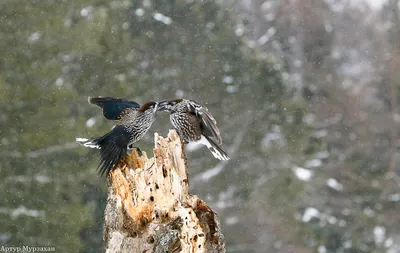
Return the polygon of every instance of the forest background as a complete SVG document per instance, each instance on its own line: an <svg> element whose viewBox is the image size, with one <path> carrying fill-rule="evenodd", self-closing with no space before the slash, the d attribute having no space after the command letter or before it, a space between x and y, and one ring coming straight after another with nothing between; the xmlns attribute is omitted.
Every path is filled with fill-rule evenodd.
<svg viewBox="0 0 400 253"><path fill-rule="evenodd" d="M100 109L87 103L87 96L115 96L142 102L177 97L193 99L207 106L217 120L224 140L224 147L232 158L228 163L215 161L207 149L190 146L187 150L191 182L191 192L200 196L219 214L227 242L227 251L249 253L282 252L346 252L400 252L399 201L399 147L400 21L399 0L372 2L341 0L246 0L193 1L175 0L132 1L72 0L2 0L0 6L0 245L55 246L58 252L101 252L105 249L102 239L103 214L106 198L106 180L96 175L97 152L78 146L74 141L75 137L89 137L103 134L113 126L102 117ZM154 131L165 136L170 126L167 116L161 113L153 128L139 144L143 151L152 152Z"/></svg>

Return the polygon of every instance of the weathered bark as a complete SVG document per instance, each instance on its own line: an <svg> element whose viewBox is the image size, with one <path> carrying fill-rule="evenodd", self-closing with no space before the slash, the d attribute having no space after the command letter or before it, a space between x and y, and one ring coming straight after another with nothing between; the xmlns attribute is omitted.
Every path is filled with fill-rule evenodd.
<svg viewBox="0 0 400 253"><path fill-rule="evenodd" d="M107 245L106 253L143 253L188 252L194 253L207 252L225 252L225 240L220 228L219 220L215 212L208 207L206 203L194 195L189 194L188 189L189 185L186 161L183 146L180 138L175 131L171 130L166 139L155 134L155 141L154 158L148 159L145 153L139 158L136 151L128 155L108 177L108 201L105 211L104 239Z"/></svg>

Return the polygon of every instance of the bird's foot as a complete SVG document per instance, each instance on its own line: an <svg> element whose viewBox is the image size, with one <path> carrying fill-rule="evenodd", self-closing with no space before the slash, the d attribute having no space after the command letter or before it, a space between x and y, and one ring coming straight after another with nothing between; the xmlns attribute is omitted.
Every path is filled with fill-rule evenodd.
<svg viewBox="0 0 400 253"><path fill-rule="evenodd" d="M132 146L134 145L130 145L129 144L128 149L131 153L133 150L136 150L139 156L142 156L142 150L138 147Z"/></svg>

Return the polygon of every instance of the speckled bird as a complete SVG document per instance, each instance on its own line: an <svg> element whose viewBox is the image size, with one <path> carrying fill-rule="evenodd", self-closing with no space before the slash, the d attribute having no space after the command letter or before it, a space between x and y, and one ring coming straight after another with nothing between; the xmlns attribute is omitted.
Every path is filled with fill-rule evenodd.
<svg viewBox="0 0 400 253"><path fill-rule="evenodd" d="M100 162L98 166L98 170L100 175L108 174L109 172L117 167L120 160L124 158L127 151L138 148L133 146L133 144L142 138L151 126L155 119L155 115L157 111L158 103L153 101L145 103L141 106L136 102L123 99L108 97L89 97L89 103L94 104L102 108L104 117L109 120L118 121L111 131L100 137L92 138L88 139L84 138L76 138L76 141L80 144L86 147L100 149Z"/></svg>
<svg viewBox="0 0 400 253"><path fill-rule="evenodd" d="M210 150L214 157L220 160L230 160L229 156L221 149L222 139L214 117L209 112L207 108L192 100L182 99L173 99L169 100L165 100L158 102L158 111L168 111L170 114L170 120L172 124L185 143L196 142L205 145Z"/></svg>

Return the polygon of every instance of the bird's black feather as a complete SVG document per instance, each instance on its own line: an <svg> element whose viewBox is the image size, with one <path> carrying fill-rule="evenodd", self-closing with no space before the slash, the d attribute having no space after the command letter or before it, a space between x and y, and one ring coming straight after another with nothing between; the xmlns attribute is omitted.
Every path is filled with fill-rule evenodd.
<svg viewBox="0 0 400 253"><path fill-rule="evenodd" d="M129 131L125 127L121 125L117 125L108 133L101 137L90 139L90 142L100 147L100 161L98 167L99 173L102 177L105 173L107 176L109 172L117 167L120 160L124 159L127 151L127 147L129 142L130 136Z"/></svg>
<svg viewBox="0 0 400 253"><path fill-rule="evenodd" d="M89 97L89 103L94 104L102 108L104 117L110 120L115 120L119 119L120 116L123 111L128 108L140 108L140 105L134 101L130 101L128 100L109 97Z"/></svg>
<svg viewBox="0 0 400 253"><path fill-rule="evenodd" d="M221 145L222 144L222 140L219 129L218 129L216 121L213 116L209 113L207 108L203 107L198 112L201 118L202 126L203 130L203 134L213 139L217 145Z"/></svg>
<svg viewBox="0 0 400 253"><path fill-rule="evenodd" d="M216 158L220 160L229 160L230 158L228 154L219 147L210 137L203 135L208 141L211 145L211 149L209 146L209 149L214 156Z"/></svg>

